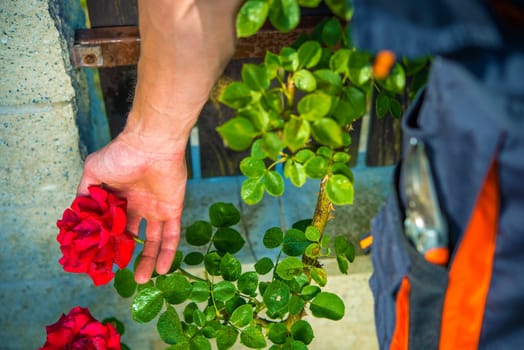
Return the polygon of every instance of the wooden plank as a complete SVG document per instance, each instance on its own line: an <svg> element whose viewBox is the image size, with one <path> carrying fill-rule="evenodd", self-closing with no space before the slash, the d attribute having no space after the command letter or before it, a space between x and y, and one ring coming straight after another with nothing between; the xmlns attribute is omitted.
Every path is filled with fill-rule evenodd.
<svg viewBox="0 0 524 350"><path fill-rule="evenodd" d="M97 24L110 22L105 13L103 18L93 17L92 22L93 28L76 30L76 40L71 51L75 67L114 67L130 65L137 65L140 49L140 40L138 27L124 24L135 20L133 13L127 21L119 6L108 13L116 13L118 20L116 25L101 27ZM290 33L282 33L267 24L256 35L246 38L240 38L237 42L237 47L233 59L264 57L266 51L279 52L282 47L290 45L303 34L310 33L313 29L324 17L318 16L309 16L302 18L300 26ZM90 17L98 15L101 11L99 7L95 7L96 11ZM102 8L107 8L107 2Z"/></svg>
<svg viewBox="0 0 524 350"><path fill-rule="evenodd" d="M103 95L112 138L119 134L124 126L131 106L134 88L136 80L136 66L128 66L126 67L118 67L110 69L99 69L100 82ZM91 27L95 28L109 26L115 27L122 26L136 26L138 22L138 13L136 1L122 0L87 0L88 11ZM125 34L120 33L120 38Z"/></svg>

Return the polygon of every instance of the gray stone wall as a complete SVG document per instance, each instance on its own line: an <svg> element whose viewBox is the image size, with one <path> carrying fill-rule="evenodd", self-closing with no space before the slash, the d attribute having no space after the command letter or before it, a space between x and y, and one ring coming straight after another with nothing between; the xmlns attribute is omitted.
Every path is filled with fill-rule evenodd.
<svg viewBox="0 0 524 350"><path fill-rule="evenodd" d="M107 141L108 135L103 115L94 115L90 110L100 102L89 96L89 83L92 79L91 72L73 69L69 60L68 50L74 29L83 25L83 14L76 1L2 0L0 6L0 226L0 349L7 350L36 349L45 342L45 325L55 323L62 313L77 305L88 307L98 319L115 316L131 324L128 308L114 292L111 285L95 289L87 277L64 273L58 262L60 252L56 240L57 230L55 223L73 199L82 170L82 155ZM150 349L149 333L131 328L124 340L135 349ZM79 125L83 135L80 141Z"/></svg>

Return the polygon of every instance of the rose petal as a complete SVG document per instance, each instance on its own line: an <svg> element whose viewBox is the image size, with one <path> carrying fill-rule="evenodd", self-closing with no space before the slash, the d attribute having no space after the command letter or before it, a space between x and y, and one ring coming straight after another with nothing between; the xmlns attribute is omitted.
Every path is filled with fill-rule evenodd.
<svg viewBox="0 0 524 350"><path fill-rule="evenodd" d="M108 196L108 192L104 189L98 186L90 186L88 189L90 195L93 199L93 200L97 202L101 212L106 212L108 207L107 200Z"/></svg>
<svg viewBox="0 0 524 350"><path fill-rule="evenodd" d="M120 208L120 207L113 206L109 209L111 210L112 218L112 230L111 230L114 234L119 235L123 233L126 227L126 222L127 220L125 211Z"/></svg>
<svg viewBox="0 0 524 350"><path fill-rule="evenodd" d="M135 246L135 242L131 235L126 232L116 240L115 244L117 245L116 252L114 259L115 263L117 264L120 269L125 268L129 263L132 258Z"/></svg>

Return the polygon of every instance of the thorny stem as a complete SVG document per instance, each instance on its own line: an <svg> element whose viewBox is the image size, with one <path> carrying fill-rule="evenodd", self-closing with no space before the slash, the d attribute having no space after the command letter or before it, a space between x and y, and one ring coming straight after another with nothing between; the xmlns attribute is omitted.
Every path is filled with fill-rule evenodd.
<svg viewBox="0 0 524 350"><path fill-rule="evenodd" d="M326 192L326 186L328 178L328 174L322 178L320 183L320 187L316 205L311 225L315 227L321 233L320 240L321 240L323 236L326 225L331 216L331 212L333 209L333 204L329 199ZM312 266L318 266L318 258L313 259L308 257L304 255L303 260L304 264Z"/></svg>
<svg viewBox="0 0 524 350"><path fill-rule="evenodd" d="M321 234L321 239L322 237L328 220L329 220L333 206L327 195L326 190L326 186L328 178L328 174L322 178L318 195L317 202L312 221L312 226L318 229Z"/></svg>

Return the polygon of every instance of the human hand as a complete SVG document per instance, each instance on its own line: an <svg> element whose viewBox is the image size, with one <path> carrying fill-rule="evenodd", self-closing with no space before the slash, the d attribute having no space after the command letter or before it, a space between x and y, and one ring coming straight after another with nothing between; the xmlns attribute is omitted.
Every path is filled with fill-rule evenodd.
<svg viewBox="0 0 524 350"><path fill-rule="evenodd" d="M101 184L113 191L117 195L127 199L128 203L127 216L127 230L137 236L141 219L146 219L146 239L143 252L135 273L135 280L139 283L144 283L149 280L156 266L156 271L160 274L167 273L173 260L180 238L180 224L187 178L187 173L183 148L178 152L170 148L163 148L159 145L149 149L145 144L146 140L139 135L124 132L104 148L88 156L85 162L84 172L78 188L78 195L88 195L88 186Z"/></svg>

